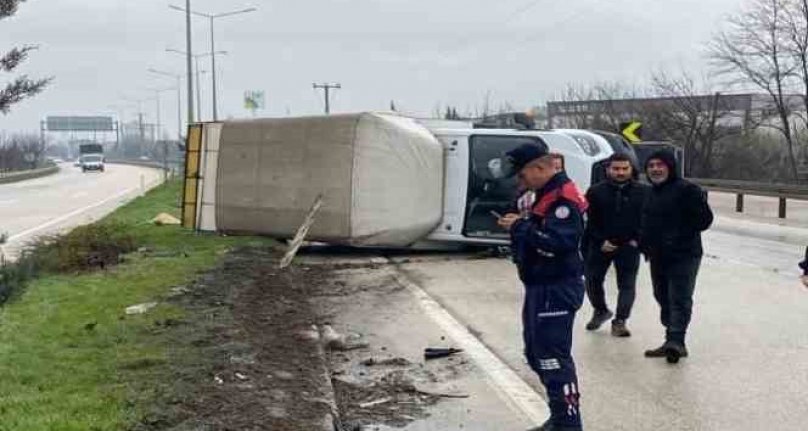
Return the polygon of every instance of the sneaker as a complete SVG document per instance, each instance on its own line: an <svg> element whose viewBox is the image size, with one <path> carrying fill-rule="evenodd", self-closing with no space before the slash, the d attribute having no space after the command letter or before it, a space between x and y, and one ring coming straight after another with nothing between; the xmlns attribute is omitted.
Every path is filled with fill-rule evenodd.
<svg viewBox="0 0 808 431"><path fill-rule="evenodd" d="M613 313L608 310L603 311L595 311L590 321L586 326L586 330L593 331L599 329L604 323L608 321L613 317Z"/></svg>
<svg viewBox="0 0 808 431"><path fill-rule="evenodd" d="M614 320L612 323L612 327L611 332L612 336L617 337L623 338L631 336L631 332L627 329L626 322L621 320Z"/></svg>

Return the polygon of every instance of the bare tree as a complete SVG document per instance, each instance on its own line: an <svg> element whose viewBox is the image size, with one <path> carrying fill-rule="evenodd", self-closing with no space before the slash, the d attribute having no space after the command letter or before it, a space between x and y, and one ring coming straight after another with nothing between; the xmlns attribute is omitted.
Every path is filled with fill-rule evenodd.
<svg viewBox="0 0 808 431"><path fill-rule="evenodd" d="M795 153L795 146L792 104L786 90L799 74L800 62L789 47L793 45L790 29L795 26L793 8L796 0L751 0L748 9L729 19L729 29L717 35L708 46L709 54L718 73L730 77L733 84L751 84L759 88L769 95L777 118L776 122L765 125L773 127L781 133L787 146L790 167L794 179L799 178ZM802 38L796 37L800 43Z"/></svg>
<svg viewBox="0 0 808 431"><path fill-rule="evenodd" d="M640 113L625 109L631 103L625 103L627 99L634 99L641 93L637 90L618 82L600 82L590 85L584 85L568 84L560 98L561 103L566 101L562 119L552 118L554 125L582 129L597 129L613 131L619 131L621 123L635 119Z"/></svg>
<svg viewBox="0 0 808 431"><path fill-rule="evenodd" d="M12 79L4 88L0 88L0 113L6 114L9 112L12 105L41 92L51 80L50 78L44 79L31 79L26 75L22 75ZM25 46L23 47L15 48L0 57L0 72L10 73L14 71L20 64L26 60L30 52L37 48L33 46ZM26 0L0 0L0 20L12 16L17 10L18 4Z"/></svg>
<svg viewBox="0 0 808 431"><path fill-rule="evenodd" d="M716 173L713 164L717 150L716 144L723 139L736 135L740 135L743 130L743 121L727 102L729 98L718 93L708 96L709 92L702 90L691 76L684 72L677 76L661 71L653 74L651 81L651 91L659 98L654 102L649 104L643 115L643 120L653 129L665 138L681 145L685 151L685 167L687 176L710 177Z"/></svg>

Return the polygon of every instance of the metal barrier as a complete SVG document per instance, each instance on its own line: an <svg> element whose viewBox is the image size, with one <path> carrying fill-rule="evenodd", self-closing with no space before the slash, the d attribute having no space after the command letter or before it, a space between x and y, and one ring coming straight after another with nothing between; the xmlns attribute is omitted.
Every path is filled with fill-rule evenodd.
<svg viewBox="0 0 808 431"><path fill-rule="evenodd" d="M767 183L744 181L712 179L702 179L692 178L688 179L709 191L723 192L736 194L736 212L742 213L744 209L744 196L749 195L756 196L775 197L779 199L778 217L782 219L786 219L787 205L787 199L808 201L808 185Z"/></svg>

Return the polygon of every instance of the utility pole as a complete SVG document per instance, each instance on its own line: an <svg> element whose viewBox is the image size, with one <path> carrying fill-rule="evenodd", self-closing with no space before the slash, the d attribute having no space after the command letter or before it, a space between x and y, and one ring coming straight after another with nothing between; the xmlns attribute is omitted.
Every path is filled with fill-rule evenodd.
<svg viewBox="0 0 808 431"><path fill-rule="evenodd" d="M330 114L330 89L340 89L342 88L340 83L336 83L332 84L326 83L320 84L314 83L313 86L314 90L320 89L324 89L325 107L325 114L328 115Z"/></svg>

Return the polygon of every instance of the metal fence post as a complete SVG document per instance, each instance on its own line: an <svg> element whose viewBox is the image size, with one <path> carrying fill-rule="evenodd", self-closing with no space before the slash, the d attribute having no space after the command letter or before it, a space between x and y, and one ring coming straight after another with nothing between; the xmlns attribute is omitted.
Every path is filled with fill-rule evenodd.
<svg viewBox="0 0 808 431"><path fill-rule="evenodd" d="M744 196L741 192L736 195L736 212L741 213L743 213L744 207Z"/></svg>

